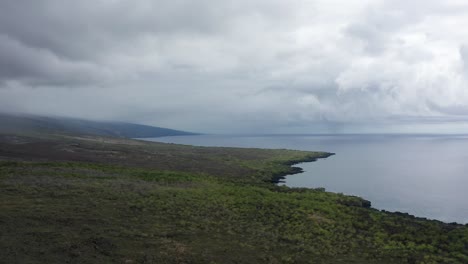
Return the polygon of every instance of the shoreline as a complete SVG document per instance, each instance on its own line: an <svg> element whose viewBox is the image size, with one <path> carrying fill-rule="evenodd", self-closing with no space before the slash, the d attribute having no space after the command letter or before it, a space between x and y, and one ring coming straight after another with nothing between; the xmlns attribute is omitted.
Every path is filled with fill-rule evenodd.
<svg viewBox="0 0 468 264"><path fill-rule="evenodd" d="M273 174L271 178L271 183L276 184L280 183L284 183L284 179L288 176L305 172L302 168L293 166L302 163L314 162L320 159L325 159L331 156L336 155L335 153L327 152L319 152L319 156L311 154L311 155L306 157L302 159L288 160L290 161L282 162L281 165L289 166L288 167L288 171Z"/></svg>
<svg viewBox="0 0 468 264"><path fill-rule="evenodd" d="M315 162L320 159L325 159L331 156L336 155L336 153L324 152L319 156L310 156L303 159L293 160L281 163L283 165L289 166L289 170L283 173L279 173L272 176L271 181L276 187L280 183L285 183L283 180L288 176L303 173L304 171L302 168L293 166L298 164L303 163ZM433 221L449 226L468 226L468 221L466 224L457 222L448 222L436 219L433 219L425 217L421 217L411 214L407 212L395 211L389 211L385 209L380 209L372 207L371 201L365 199L359 196L350 195L343 192L344 195L349 196L353 196L363 200L369 202L368 206L364 207L371 210L376 210L385 213L397 216L409 218L416 220L427 221ZM289 188L304 188L313 190L317 188L323 188L319 187L314 188L310 187L291 187L284 185ZM325 191L325 192L334 193L336 192Z"/></svg>

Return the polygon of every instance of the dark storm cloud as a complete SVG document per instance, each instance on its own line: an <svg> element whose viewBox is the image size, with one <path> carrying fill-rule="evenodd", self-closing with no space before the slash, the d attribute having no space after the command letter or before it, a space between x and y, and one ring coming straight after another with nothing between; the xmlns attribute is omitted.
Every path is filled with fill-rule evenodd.
<svg viewBox="0 0 468 264"><path fill-rule="evenodd" d="M0 29L2 33L30 46L48 50L65 57L94 59L96 55L106 52L111 48L118 46L120 42L131 41L143 34L172 34L188 32L207 32L215 30L221 25L213 22L217 14L210 9L198 8L196 1L140 1L136 3L132 1L91 1L87 0L81 1L69 1L47 0L41 1L27 0L23 1L3 0L0 19ZM199 15L199 11L203 11L203 15Z"/></svg>
<svg viewBox="0 0 468 264"><path fill-rule="evenodd" d="M18 81L25 82L32 85L43 85L48 84L62 86L72 86L80 84L92 83L95 84L106 78L106 69L97 65L84 61L72 61L58 57L57 55L48 50L27 46L20 42L5 35L0 35L0 81L4 82L13 80Z"/></svg>
<svg viewBox="0 0 468 264"><path fill-rule="evenodd" d="M38 1L20 1L6 0L1 2L0 15L0 77L2 81L13 80L26 81L33 84L46 84L68 86L77 84L98 82L106 79L117 73L109 71L110 65L106 65L108 56L112 56L112 50L118 51L122 46L129 45L137 39L147 35L195 33L201 33L214 31L222 25L212 22L218 14L209 9L203 9L203 15L197 15L197 4L192 1L175 1L165 3L154 1L141 1L138 5L131 1L58 1L54 0Z"/></svg>
<svg viewBox="0 0 468 264"><path fill-rule="evenodd" d="M19 80L36 81L42 84L57 84L65 86L96 80L110 78L114 75L120 76L122 72L117 69L110 71L115 56L143 57L146 50L138 50L139 46L152 46L148 52L165 53L168 46L177 45L181 42L194 41L213 38L232 27L252 19L259 23L274 17L278 18L276 26L281 27L281 16L293 16L288 4L277 1L201 1L178 0L172 1L154 1L144 0L137 3L133 1L91 1L27 0L23 1L5 0L0 3L0 36L2 44L0 51L2 80ZM174 67L183 66L189 69L193 65L174 62ZM189 46L185 48L197 48Z"/></svg>

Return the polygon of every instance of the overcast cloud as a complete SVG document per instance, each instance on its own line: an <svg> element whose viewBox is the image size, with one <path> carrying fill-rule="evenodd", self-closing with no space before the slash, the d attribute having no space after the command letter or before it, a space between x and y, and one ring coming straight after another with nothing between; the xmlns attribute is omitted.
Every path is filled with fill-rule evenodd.
<svg viewBox="0 0 468 264"><path fill-rule="evenodd" d="M170 0L79 0L0 0L0 111L21 112L126 121L204 132L312 133L317 132L468 132L468 31L468 2L464 0L362 1L338 0Z"/></svg>

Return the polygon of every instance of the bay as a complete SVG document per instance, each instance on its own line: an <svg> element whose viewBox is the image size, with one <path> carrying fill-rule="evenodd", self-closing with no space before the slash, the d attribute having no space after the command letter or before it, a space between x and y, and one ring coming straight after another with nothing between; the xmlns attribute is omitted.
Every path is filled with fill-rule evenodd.
<svg viewBox="0 0 468 264"><path fill-rule="evenodd" d="M333 152L337 155L314 162L295 165L304 169L303 173L287 176L284 184L290 187L308 187L312 188L323 187L328 191L360 196L372 202L372 207L392 211L406 212L417 216L449 222L468 223L468 135L382 135L377 135L211 135L181 136L146 139L160 142L208 146L279 148Z"/></svg>

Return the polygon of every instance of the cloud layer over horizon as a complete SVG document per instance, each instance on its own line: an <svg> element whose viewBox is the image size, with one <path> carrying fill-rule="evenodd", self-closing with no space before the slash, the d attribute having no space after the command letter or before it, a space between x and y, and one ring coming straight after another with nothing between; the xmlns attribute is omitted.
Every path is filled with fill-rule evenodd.
<svg viewBox="0 0 468 264"><path fill-rule="evenodd" d="M468 130L468 36L463 29L468 23L468 2L460 0L371 1L303 0L240 0L236 1L180 0L165 1L95 0L70 1L56 0L1 0L0 5L0 111L19 112L126 121L204 132L243 132L302 133L325 132L460 132Z"/></svg>

